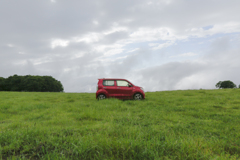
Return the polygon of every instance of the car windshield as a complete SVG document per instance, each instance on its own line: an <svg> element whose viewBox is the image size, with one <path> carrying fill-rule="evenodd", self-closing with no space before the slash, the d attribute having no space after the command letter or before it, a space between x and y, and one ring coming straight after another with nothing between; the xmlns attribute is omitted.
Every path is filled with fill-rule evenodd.
<svg viewBox="0 0 240 160"><path fill-rule="evenodd" d="M132 82L129 81L129 83L135 86Z"/></svg>

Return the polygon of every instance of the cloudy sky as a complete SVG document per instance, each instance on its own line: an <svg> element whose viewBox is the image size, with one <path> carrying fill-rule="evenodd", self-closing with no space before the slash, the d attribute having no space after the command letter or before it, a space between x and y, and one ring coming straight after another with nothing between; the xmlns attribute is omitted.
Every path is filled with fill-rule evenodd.
<svg viewBox="0 0 240 160"><path fill-rule="evenodd" d="M192 89L214 89L217 81L230 80L239 86L240 82L240 0L234 0L87 0L0 0L0 77L6 78L12 75L49 75L62 82L65 92L96 92L97 78L126 78L136 85L144 87L145 91L154 91Z"/></svg>

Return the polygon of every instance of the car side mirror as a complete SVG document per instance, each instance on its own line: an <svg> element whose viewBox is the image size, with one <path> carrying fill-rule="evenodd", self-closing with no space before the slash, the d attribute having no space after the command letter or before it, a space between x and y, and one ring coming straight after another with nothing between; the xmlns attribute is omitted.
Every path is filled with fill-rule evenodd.
<svg viewBox="0 0 240 160"><path fill-rule="evenodd" d="M128 87L132 87L132 85L130 84L128 84Z"/></svg>

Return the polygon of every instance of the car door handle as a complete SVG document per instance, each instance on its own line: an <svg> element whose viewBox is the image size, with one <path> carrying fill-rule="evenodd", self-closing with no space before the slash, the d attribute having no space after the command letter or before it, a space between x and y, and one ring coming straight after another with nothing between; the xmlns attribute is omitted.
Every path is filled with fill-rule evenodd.
<svg viewBox="0 0 240 160"><path fill-rule="evenodd" d="M120 87L117 88L120 89Z"/></svg>
<svg viewBox="0 0 240 160"><path fill-rule="evenodd" d="M102 87L105 89L106 89L106 87Z"/></svg>

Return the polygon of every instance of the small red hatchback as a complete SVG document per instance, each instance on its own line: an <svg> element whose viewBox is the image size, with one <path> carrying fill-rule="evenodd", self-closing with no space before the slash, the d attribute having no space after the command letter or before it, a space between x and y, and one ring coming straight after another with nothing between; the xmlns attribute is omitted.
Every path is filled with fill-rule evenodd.
<svg viewBox="0 0 240 160"><path fill-rule="evenodd" d="M132 83L125 79L104 78L102 79L97 79L99 80L98 83L96 95L96 98L100 100L103 99L112 97L120 99L129 99L140 100L145 99L145 94L143 89L144 88L133 85Z"/></svg>

